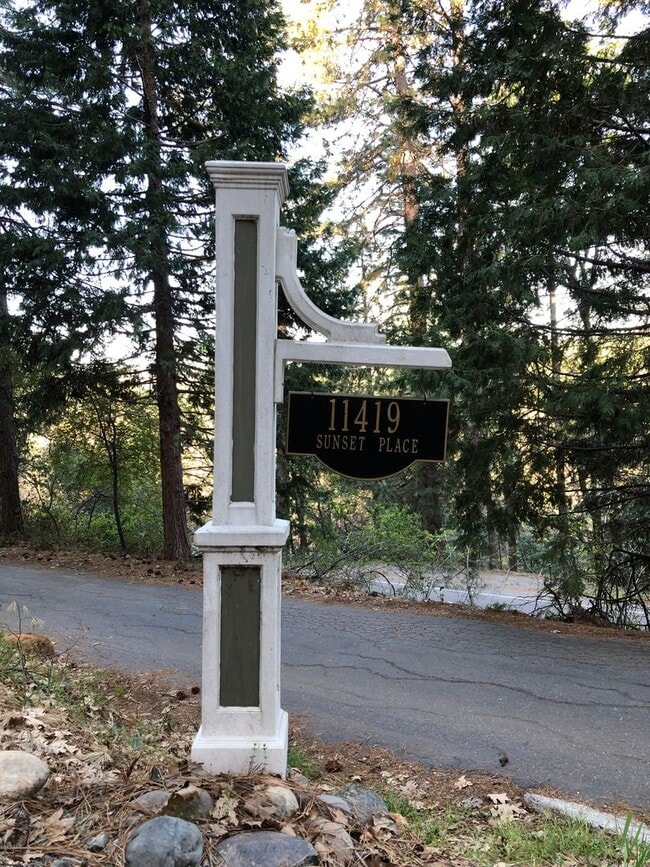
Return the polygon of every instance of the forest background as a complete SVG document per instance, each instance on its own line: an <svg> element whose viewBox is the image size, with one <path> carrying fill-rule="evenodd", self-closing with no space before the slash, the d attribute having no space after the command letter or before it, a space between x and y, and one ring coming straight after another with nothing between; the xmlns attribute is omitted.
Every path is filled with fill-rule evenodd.
<svg viewBox="0 0 650 867"><path fill-rule="evenodd" d="M648 518L648 263L650 6L641 0L607 0L587 14L548 0L305 0L288 23L278 3L267 0L137 0L3 0L0 20L0 540L190 559L192 530L209 518L212 474L213 353L213 190L202 163L208 159L287 161L292 189L281 222L298 233L301 280L315 302L334 316L377 320L391 343L446 347L453 360L451 372L419 372L291 366L289 387L328 391L432 396L451 400L448 458L443 465L417 464L400 476L367 485L335 476L309 458L278 459L278 512L291 519L290 562L318 578L393 562L416 582L432 571L471 578L485 567L535 571L563 605L586 604L610 622L650 621L650 522ZM290 56L305 84L282 87L279 74ZM304 337L281 297L279 330Z"/></svg>

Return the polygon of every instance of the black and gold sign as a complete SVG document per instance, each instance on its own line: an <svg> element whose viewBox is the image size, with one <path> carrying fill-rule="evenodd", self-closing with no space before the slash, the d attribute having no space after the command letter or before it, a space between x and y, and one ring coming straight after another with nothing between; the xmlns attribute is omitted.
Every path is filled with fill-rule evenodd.
<svg viewBox="0 0 650 867"><path fill-rule="evenodd" d="M368 480L384 478L398 473L417 461L440 462L445 460L449 401L394 397L383 397L290 392L288 398L287 455L315 455L326 467L349 477Z"/></svg>

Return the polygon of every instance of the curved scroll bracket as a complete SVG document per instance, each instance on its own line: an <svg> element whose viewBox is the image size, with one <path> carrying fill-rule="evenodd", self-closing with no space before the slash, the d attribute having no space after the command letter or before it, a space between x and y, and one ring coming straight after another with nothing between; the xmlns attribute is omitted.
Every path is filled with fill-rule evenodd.
<svg viewBox="0 0 650 867"><path fill-rule="evenodd" d="M276 404L283 401L284 368L287 362L298 362L388 367L405 367L427 369L451 369L451 361L447 351L441 348L397 346L387 345L385 336L379 332L374 324L345 322L323 312L307 296L297 276L297 240L294 232L278 226L276 234L276 278L281 285L291 307L303 322L326 337L325 342L275 339L275 384L274 397Z"/></svg>
<svg viewBox="0 0 650 867"><path fill-rule="evenodd" d="M363 322L347 322L331 316L323 311L308 298L297 274L297 238L295 232L278 226L276 236L276 276L293 311L309 327L325 336L328 341L361 344L385 344L386 340L385 336L379 332L375 324Z"/></svg>

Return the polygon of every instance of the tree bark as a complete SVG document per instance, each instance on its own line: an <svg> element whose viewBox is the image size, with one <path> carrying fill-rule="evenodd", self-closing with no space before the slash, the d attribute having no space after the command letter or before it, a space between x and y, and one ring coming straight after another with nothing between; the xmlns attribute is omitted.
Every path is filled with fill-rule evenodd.
<svg viewBox="0 0 650 867"><path fill-rule="evenodd" d="M24 535L24 525L20 498L18 468L19 464L15 433L12 372L8 359L0 357L0 537L7 538ZM8 310L6 292L0 288L0 319L8 320Z"/></svg>
<svg viewBox="0 0 650 867"><path fill-rule="evenodd" d="M151 149L151 159L147 179L146 201L150 230L151 277L154 295L153 304L156 336L155 359L156 392L159 420L163 521L163 560L187 560L190 556L183 478L181 440L181 417L178 398L174 336L173 296L168 264L168 249L166 233L162 223L165 213L162 179L159 172L161 163L157 81L152 38L150 10L148 0L140 0L141 41L139 58L143 89L145 134Z"/></svg>

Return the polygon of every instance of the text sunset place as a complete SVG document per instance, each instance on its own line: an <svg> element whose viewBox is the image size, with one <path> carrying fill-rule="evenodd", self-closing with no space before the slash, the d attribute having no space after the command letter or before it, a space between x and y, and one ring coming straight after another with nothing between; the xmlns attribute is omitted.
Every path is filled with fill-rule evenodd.
<svg viewBox="0 0 650 867"><path fill-rule="evenodd" d="M328 468L352 478L372 480L388 477L405 469L416 461L439 462L445 460L448 413L448 401L398 397L387 397L290 392L288 398L287 455L314 455Z"/></svg>

